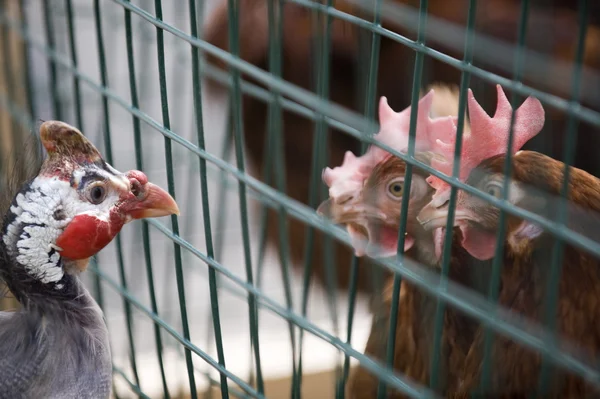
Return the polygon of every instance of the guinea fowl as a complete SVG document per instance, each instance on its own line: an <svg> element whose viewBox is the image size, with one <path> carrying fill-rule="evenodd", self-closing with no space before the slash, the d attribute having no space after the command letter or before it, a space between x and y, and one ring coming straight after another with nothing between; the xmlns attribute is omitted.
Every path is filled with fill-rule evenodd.
<svg viewBox="0 0 600 399"><path fill-rule="evenodd" d="M372 145L363 157L356 158L348 152L341 167L326 169L323 175L325 183L330 187L330 198L319 207L318 211L328 216L333 222L346 225L357 255L392 256L396 255L405 169L406 165L404 161ZM428 381L435 301L411 284L403 280L401 286L400 301L398 309L394 368L414 380L423 383ZM421 99L419 103L416 138L416 158L426 163L430 162L432 154L427 151L438 136L445 132L454 132L458 103L457 89L435 84L434 89ZM419 212L432 198L433 190L426 182L427 173L414 167L407 218L407 226L404 250L407 256L434 268L437 262L432 234L424 230L416 218ZM386 281L384 290L379 295L379 305L373 309L374 317L370 335L364 352L372 357L381 358L386 348L392 299L393 277ZM379 115L381 130L375 138L399 151L404 151L408 145L410 107L398 114L392 111L383 97L380 102ZM456 365L463 358L469 346L470 321L456 313L446 312L443 346L446 355L441 357ZM359 366L352 374L347 385L348 397L357 399L376 397L378 379L368 371ZM467 253L457 245L456 255L453 259L451 278L467 285L470 276L464 271L469 264Z"/></svg>
<svg viewBox="0 0 600 399"><path fill-rule="evenodd" d="M28 176L30 181L17 183L22 187L1 194L13 200L4 217L0 247L0 276L21 305L21 309L13 312L0 312L0 398L54 398L59 399L108 398L110 394L112 365L107 332L102 311L80 281L78 275L86 269L89 258L106 246L118 233L125 224L134 219L178 214L179 210L173 198L165 191L150 182L141 171L119 172L104 161L97 150L76 128L59 121L46 121L40 127L41 142L48 153L41 166L38 161L35 174ZM36 161L42 158L32 154Z"/></svg>
<svg viewBox="0 0 600 399"><path fill-rule="evenodd" d="M547 283L555 241L552 236L534 223L508 214L502 257L501 284L498 298L499 304L535 322L543 322ZM597 364L600 335L598 320L600 316L600 262L595 256L566 243L562 263L562 276L559 282L558 295L557 329L561 348L567 348L571 343L587 354L592 364ZM506 111L501 117L490 118L475 102L471 94L469 99L473 136L463 144L463 154L471 161L461 166L461 177L468 184L497 198L502 198L507 133L510 122L510 112ZM556 215L564 176L565 164L539 153L528 151L519 151L513 156L509 188L508 202L516 206L550 218ZM503 336L498 336L493 343L491 353L491 385L482 393L496 397L523 397L537 391L542 358L536 351ZM494 259L497 232L499 228L499 210L491 204L464 191L459 191L457 199L455 225L460 231L462 246L479 259ZM597 240L600 208L600 180L584 171L570 167L567 226L574 230ZM599 394L597 388L586 384L582 378L564 371L554 373L546 397L576 398ZM465 396L477 389L481 379L484 329L480 327L461 373L463 381L459 393ZM522 115L526 123L515 123L515 143L522 143L544 123L543 111L540 106L531 107L529 116ZM446 225L448 205L442 201L425 206L418 217L429 230L439 228ZM440 146L439 152L449 156L448 149L452 144ZM475 119L484 130L476 132ZM443 193L448 188L442 184L437 187ZM487 146L493 147L483 154L480 149ZM489 136L496 136L496 141L490 143Z"/></svg>

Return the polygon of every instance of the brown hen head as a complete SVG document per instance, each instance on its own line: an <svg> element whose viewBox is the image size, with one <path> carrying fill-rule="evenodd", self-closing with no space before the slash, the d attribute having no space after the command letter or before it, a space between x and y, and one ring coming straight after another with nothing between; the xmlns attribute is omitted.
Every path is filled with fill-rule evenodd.
<svg viewBox="0 0 600 399"><path fill-rule="evenodd" d="M471 132L463 136L463 144L460 163L460 180L496 198L502 198L503 184L504 180L503 169L511 120L512 109L501 87L497 85L498 99L497 110L494 117L489 117L476 101L469 90L469 108L471 119ZM462 235L462 246L474 257L481 260L491 259L494 255L499 218L499 210L488 202L460 190L457 196L454 225L460 228ZM437 257L441 252L442 242L447 221L450 185L432 176L428 180L436 190L432 202L421 210L418 219L426 229L434 230ZM527 176L525 165L531 158L530 152L519 151L515 156L513 161L516 175L509 185L508 201L523 208L540 208L540 195L532 195L533 186L527 182L545 177L534 174ZM544 122L544 111L539 101L530 96L515 113L513 144L510 150L513 154L541 130ZM541 234L541 229L533 224L509 217L509 239L515 242L536 238ZM443 154L446 160L453 160L455 138L446 143L438 142L437 152ZM444 161L433 166L450 175L452 162Z"/></svg>
<svg viewBox="0 0 600 399"><path fill-rule="evenodd" d="M329 187L330 198L319 206L318 212L330 218L334 223L345 224L357 256L371 256L386 257L396 255L397 249L401 202L404 194L405 162L376 146L371 146L363 156L356 157L348 151L342 165L333 169L325 168L322 179ZM430 164L432 153L428 151L432 142L439 137L445 137L456 130L456 116L444 115L446 107L442 107L440 101L435 101L433 88L419 101L418 109L415 149L415 157L426 164ZM382 96L379 107L379 116L381 128L375 139L400 152L406 152L409 138L410 107L399 113L394 112L387 103L386 99ZM416 220L416 216L420 209L431 200L432 190L425 181L426 175L422 171L414 170L412 179L404 251L410 250L418 239L423 238L424 230ZM449 92L440 87L440 92L444 96Z"/></svg>

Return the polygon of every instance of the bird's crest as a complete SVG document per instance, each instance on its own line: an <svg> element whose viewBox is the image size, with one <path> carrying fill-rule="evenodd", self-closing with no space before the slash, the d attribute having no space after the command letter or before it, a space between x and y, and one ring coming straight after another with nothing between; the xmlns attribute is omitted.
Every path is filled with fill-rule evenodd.
<svg viewBox="0 0 600 399"><path fill-rule="evenodd" d="M491 118L477 102L471 90L468 91L468 103L471 127L470 131L465 130L462 136L462 142L459 179L464 182L472 170L483 161L497 155L506 154L513 110L501 86L497 84L497 105L495 115ZM543 126L545 118L544 110L538 99L529 96L515 112L513 126L513 139L511 153L516 153L526 142L539 133ZM432 159L432 167L449 176L452 176L453 163L457 133L441 129L436 132L438 136L430 144L433 151L442 157ZM442 180L431 175L428 179L429 184L436 190L432 202L433 206L440 206L448 200L450 191L450 185Z"/></svg>
<svg viewBox="0 0 600 399"><path fill-rule="evenodd" d="M390 153L372 144L364 155L357 157L349 151L345 154L342 165L334 168L324 168L322 178L329 188L329 196L336 201L342 201L361 189L365 180L376 165L388 157ZM434 93L433 89L420 99L418 106L418 110L415 139L415 152L429 151L436 139L454 136L456 131L456 116L430 117ZM381 97L379 104L379 113L380 131L375 135L374 140L386 145L399 152L406 152L409 145L410 117L411 111L410 106L400 112L395 112L388 104L386 97Z"/></svg>
<svg viewBox="0 0 600 399"><path fill-rule="evenodd" d="M59 121L45 121L40 127L40 133L41 141L48 154L42 166L41 174L53 175L58 172L62 175L71 175L74 165L86 163L93 163L100 162L102 158L99 152L93 144L76 128L66 123Z"/></svg>

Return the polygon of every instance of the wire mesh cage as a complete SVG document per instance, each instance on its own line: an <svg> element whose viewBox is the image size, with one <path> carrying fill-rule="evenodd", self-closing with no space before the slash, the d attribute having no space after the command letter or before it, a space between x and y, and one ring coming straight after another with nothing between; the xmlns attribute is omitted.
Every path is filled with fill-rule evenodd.
<svg viewBox="0 0 600 399"><path fill-rule="evenodd" d="M120 170L140 169L177 199L182 216L136 222L95 257L83 278L103 310L110 334L114 397L195 397L309 398L462 397L475 392L487 397L523 397L527 394L584 397L600 388L597 358L600 336L592 327L600 293L595 215L600 202L597 178L600 168L596 151L600 126L600 7L589 1L435 0L195 0L172 2L152 1L0 0L0 144L2 179L8 179L15 149L39 129L39 120L61 120L76 126L97 145L108 163ZM315 212L331 193L321 177L325 167L341 165L346 151L363 155L369 146L378 146L402 162L403 194L394 228L394 248L404 248L412 223L409 199L421 177L431 175L451 186L443 250L434 263L401 251L387 257L357 256L346 231ZM501 174L512 177L491 194L460 177L461 139L474 121L468 88L486 111L496 108L496 84L502 85L514 110L530 95L540 100L545 112L544 128L522 148L554 158L538 168L514 160L514 152L504 150ZM418 154L416 142L419 101L428 85L439 82L456 86L456 160L449 174L440 173ZM495 254L484 260L466 256L451 243L462 233L453 228L463 191L496 209ZM543 215L511 203L512 180L532 174L532 186L544 186L536 170L556 171L558 189ZM399 151L374 139L382 114L376 107L382 95L396 112L409 106L408 149ZM517 219L532 222L545 240L522 260L509 236ZM513 144L517 114L511 113L507 149ZM569 205L585 203L585 213L571 213Z"/></svg>

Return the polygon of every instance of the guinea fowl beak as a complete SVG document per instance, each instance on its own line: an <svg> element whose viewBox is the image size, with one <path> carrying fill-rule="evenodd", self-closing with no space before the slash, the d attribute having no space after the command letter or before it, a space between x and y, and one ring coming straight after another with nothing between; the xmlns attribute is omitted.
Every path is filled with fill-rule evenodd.
<svg viewBox="0 0 600 399"><path fill-rule="evenodd" d="M129 216L133 219L152 218L171 215L174 214L179 215L180 213L178 206L173 197L163 189L149 182L143 185L143 191L145 195L143 199L135 202L128 212Z"/></svg>

